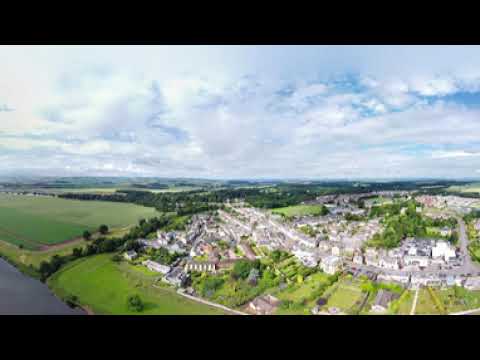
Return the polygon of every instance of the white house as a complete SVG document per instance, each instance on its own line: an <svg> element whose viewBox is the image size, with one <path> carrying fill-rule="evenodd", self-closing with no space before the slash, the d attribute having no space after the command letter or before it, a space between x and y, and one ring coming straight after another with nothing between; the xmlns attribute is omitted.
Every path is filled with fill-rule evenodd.
<svg viewBox="0 0 480 360"><path fill-rule="evenodd" d="M149 270L161 273L165 275L166 274L170 271L171 268L170 267L151 260L147 260L143 262L142 261L142 265L146 266Z"/></svg>
<svg viewBox="0 0 480 360"><path fill-rule="evenodd" d="M356 254L353 258L353 263L355 264L362 265L363 263L363 256L360 254Z"/></svg>
<svg viewBox="0 0 480 360"><path fill-rule="evenodd" d="M403 284L408 284L410 281L410 275L408 274L392 274L382 273L377 276L377 280L379 281L390 282L395 282Z"/></svg>
<svg viewBox="0 0 480 360"><path fill-rule="evenodd" d="M430 258L426 256L412 256L408 255L404 257L404 262L406 266L413 265L415 265L421 267L427 267L430 263Z"/></svg>
<svg viewBox="0 0 480 360"><path fill-rule="evenodd" d="M393 270L398 270L399 268L399 262L397 258L394 258L386 256L387 257L382 257L379 259L379 263L378 263L380 267Z"/></svg>
<svg viewBox="0 0 480 360"><path fill-rule="evenodd" d="M206 272L210 272L215 273L216 271L216 263L214 262L201 262L189 261L185 266L185 271L187 272L191 271Z"/></svg>
<svg viewBox="0 0 480 360"><path fill-rule="evenodd" d="M328 274L334 274L342 268L342 261L340 257L332 255L322 259L320 266L323 271Z"/></svg>
<svg viewBox="0 0 480 360"><path fill-rule="evenodd" d="M378 267L379 265L378 258L375 256L371 256L367 255L366 257L365 255L365 263L367 266L371 266Z"/></svg>
<svg viewBox="0 0 480 360"><path fill-rule="evenodd" d="M137 258L138 256L138 255L135 250L131 250L124 253L124 258L130 261L131 261Z"/></svg>
<svg viewBox="0 0 480 360"><path fill-rule="evenodd" d="M456 257L456 253L454 248L444 241L438 241L434 247L432 249L432 258L436 259L438 258L442 258L447 262L451 259Z"/></svg>
<svg viewBox="0 0 480 360"><path fill-rule="evenodd" d="M296 249L298 250L293 251L293 253L299 260L304 265L308 267L314 267L318 265L318 258L313 252L300 250L301 249Z"/></svg>
<svg viewBox="0 0 480 360"><path fill-rule="evenodd" d="M471 277L467 278L464 284L464 287L469 290L480 290L480 276L475 276L477 277Z"/></svg>
<svg viewBox="0 0 480 360"><path fill-rule="evenodd" d="M440 230L440 235L443 236L450 236L452 234L452 230L446 227L445 227L441 229Z"/></svg>

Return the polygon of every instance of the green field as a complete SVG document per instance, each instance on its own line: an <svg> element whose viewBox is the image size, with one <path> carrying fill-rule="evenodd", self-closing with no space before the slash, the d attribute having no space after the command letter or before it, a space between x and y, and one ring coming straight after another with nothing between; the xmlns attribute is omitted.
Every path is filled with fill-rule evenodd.
<svg viewBox="0 0 480 360"><path fill-rule="evenodd" d="M115 187L89 187L81 188L83 187L74 188L76 187L68 188L59 188L37 189L32 189L32 190L51 193L55 194L76 193L101 194L111 194L117 191L127 190L132 191L146 191L154 193L176 192L189 191L201 189L200 187L188 186L173 186L168 188L162 189L153 189L137 187L125 186L119 186Z"/></svg>
<svg viewBox="0 0 480 360"><path fill-rule="evenodd" d="M454 192L475 193L480 193L480 183L473 183L471 184L459 186L451 186L446 190Z"/></svg>
<svg viewBox="0 0 480 360"><path fill-rule="evenodd" d="M274 296L283 301L290 301L298 303L306 299L306 303L302 306L295 307L291 309L286 309L280 308L274 313L277 315L297 315L310 314L310 309L315 306L315 299L309 300L321 284L326 283L329 277L327 274L318 272L309 276L301 283L295 283L291 284L286 288L282 290L278 289L277 291L271 292Z"/></svg>
<svg viewBox="0 0 480 360"><path fill-rule="evenodd" d="M97 314L139 314L131 311L127 307L126 302L129 295L138 294L141 298L145 305L145 309L140 314L157 315L167 314L172 315L201 314L223 314L220 310L186 299L176 293L173 288L159 284L154 287L157 274L144 271L127 263L116 263L111 260L112 254L104 254L78 260L66 266L56 273L48 280L48 284L58 296L74 295L78 297L80 304L86 306Z"/></svg>
<svg viewBox="0 0 480 360"><path fill-rule="evenodd" d="M316 216L322 214L322 209L323 209L322 205L296 205L294 206L290 206L276 209L272 210L272 213L282 215L287 217L311 215Z"/></svg>
<svg viewBox="0 0 480 360"><path fill-rule="evenodd" d="M40 197L0 194L0 240L1 240L33 250L37 249L42 245L49 245L63 242L79 236L87 229L92 231L102 224L106 224L111 228L122 227L135 223L141 218L147 218L155 216L159 213L154 209L131 204L109 202L70 200L51 197Z"/></svg>
<svg viewBox="0 0 480 360"><path fill-rule="evenodd" d="M49 261L52 256L57 255L64 256L72 253L73 248L84 248L87 242L84 240L80 240L75 242L62 245L61 248L53 248L43 251L39 251L24 249L19 249L18 247L4 241L0 241L0 254L10 259L15 263L27 266L32 266L37 269L42 261Z"/></svg>
<svg viewBox="0 0 480 360"><path fill-rule="evenodd" d="M362 291L360 287L355 282L351 282L347 280L339 283L336 287L333 293L331 294L325 307L327 308L334 307L339 308L343 312L349 312L362 300L365 295Z"/></svg>

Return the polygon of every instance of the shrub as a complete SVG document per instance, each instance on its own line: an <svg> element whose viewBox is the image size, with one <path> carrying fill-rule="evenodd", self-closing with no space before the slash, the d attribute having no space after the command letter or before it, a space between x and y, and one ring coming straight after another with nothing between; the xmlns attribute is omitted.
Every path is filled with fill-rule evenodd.
<svg viewBox="0 0 480 360"><path fill-rule="evenodd" d="M144 306L143 302L139 296L140 295L134 294L136 295L130 295L127 299L127 307L132 311L139 312L143 311L144 307Z"/></svg>

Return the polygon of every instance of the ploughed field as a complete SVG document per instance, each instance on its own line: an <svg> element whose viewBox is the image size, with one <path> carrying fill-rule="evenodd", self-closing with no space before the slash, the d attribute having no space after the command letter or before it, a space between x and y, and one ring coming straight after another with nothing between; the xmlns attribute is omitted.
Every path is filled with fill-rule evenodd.
<svg viewBox="0 0 480 360"><path fill-rule="evenodd" d="M158 281L159 274L140 266L136 266L123 261L119 263L112 261L112 254L102 254L80 259L66 266L49 278L48 283L50 288L60 297L71 296L77 296L79 304L85 306L97 314L126 314L131 315L138 314L157 315L166 314L171 315L194 314L223 314L220 310L185 298L177 294L174 289ZM138 294L144 303L144 310L139 313L130 310L127 305L127 296Z"/></svg>
<svg viewBox="0 0 480 360"><path fill-rule="evenodd" d="M95 231L101 224L105 224L112 228L125 226L135 223L141 218L147 218L159 215L155 209L131 204L96 201L86 201L63 199L51 197L19 195L12 195L0 194L0 239L18 246L22 246L27 249L35 250L47 245L51 245L64 242L81 236L84 230Z"/></svg>

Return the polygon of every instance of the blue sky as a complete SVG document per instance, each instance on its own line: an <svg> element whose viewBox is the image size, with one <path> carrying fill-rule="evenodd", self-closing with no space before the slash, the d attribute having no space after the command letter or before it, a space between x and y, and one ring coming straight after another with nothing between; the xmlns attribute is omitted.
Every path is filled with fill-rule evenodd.
<svg viewBox="0 0 480 360"><path fill-rule="evenodd" d="M0 175L21 174L73 176L81 175L234 178L431 178L480 178L480 46L117 46L0 46Z"/></svg>

